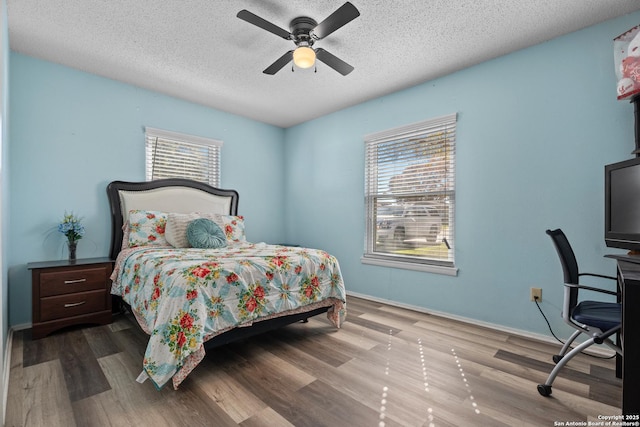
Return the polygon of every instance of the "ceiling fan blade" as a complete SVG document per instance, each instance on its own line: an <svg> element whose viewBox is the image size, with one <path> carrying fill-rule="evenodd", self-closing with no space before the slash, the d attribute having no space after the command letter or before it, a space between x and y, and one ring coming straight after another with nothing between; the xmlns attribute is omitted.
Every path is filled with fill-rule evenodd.
<svg viewBox="0 0 640 427"><path fill-rule="evenodd" d="M268 21L252 13L247 10L241 10L237 15L237 17L259 27L276 35L283 38L288 40L292 39L292 34L288 31L287 31Z"/></svg>
<svg viewBox="0 0 640 427"><path fill-rule="evenodd" d="M287 52L278 59L272 64L262 72L266 74L273 75L281 69L290 62L292 61L293 57L293 50Z"/></svg>
<svg viewBox="0 0 640 427"><path fill-rule="evenodd" d="M334 55L325 50L321 48L315 49L317 59L321 61L341 74L345 76L355 69L354 67L345 62Z"/></svg>
<svg viewBox="0 0 640 427"><path fill-rule="evenodd" d="M313 29L313 33L316 39L322 39L356 18L360 15L358 9L349 2L347 2L335 11L328 17Z"/></svg>

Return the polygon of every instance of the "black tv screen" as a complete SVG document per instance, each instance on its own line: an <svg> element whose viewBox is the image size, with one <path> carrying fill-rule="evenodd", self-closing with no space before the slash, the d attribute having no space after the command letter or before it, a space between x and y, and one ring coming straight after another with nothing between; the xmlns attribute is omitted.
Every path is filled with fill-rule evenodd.
<svg viewBox="0 0 640 427"><path fill-rule="evenodd" d="M605 242L608 247L640 251L640 157L605 166Z"/></svg>

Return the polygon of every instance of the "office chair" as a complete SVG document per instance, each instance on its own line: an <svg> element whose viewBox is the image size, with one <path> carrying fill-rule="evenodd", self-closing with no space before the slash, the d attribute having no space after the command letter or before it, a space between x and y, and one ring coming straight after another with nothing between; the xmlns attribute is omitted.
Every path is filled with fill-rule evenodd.
<svg viewBox="0 0 640 427"><path fill-rule="evenodd" d="M556 364L545 383L537 386L539 393L543 396L549 396L552 392L552 384L561 369L575 356L593 344L605 344L622 356L622 349L609 338L621 330L621 304L617 303L594 301L579 301L578 294L580 290L588 290L611 295L618 295L617 292L579 284L579 279L582 275L615 280L618 280L614 277L590 273L579 273L578 265L573 251L567 238L561 229L545 231L551 238L559 256L564 274L564 299L562 315L565 322L576 330L563 346L559 354L553 356L553 360ZM571 343L583 333L590 337L569 351Z"/></svg>

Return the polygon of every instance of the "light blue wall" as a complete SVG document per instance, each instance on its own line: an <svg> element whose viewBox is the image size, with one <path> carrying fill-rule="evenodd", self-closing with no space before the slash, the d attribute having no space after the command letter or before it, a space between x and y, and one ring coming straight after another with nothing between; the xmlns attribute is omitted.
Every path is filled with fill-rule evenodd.
<svg viewBox="0 0 640 427"><path fill-rule="evenodd" d="M604 260L603 225L603 165L628 158L633 147L633 106L616 100L612 38L640 22L638 12L285 130L14 53L10 57L11 116L10 143L10 203L9 308L11 325L30 322L30 289L25 264L30 261L64 258L61 235L47 236L66 208L84 216L88 233L79 246L79 257L103 256L108 253L109 220L104 186L113 179L142 180L144 158L143 125L223 139L222 186L240 190L240 212L247 217L248 238L255 241L286 241L326 249L339 258L348 290L518 329L546 333L546 327L533 303L528 301L530 286L543 287L543 307L556 327L560 327L561 269L544 229L562 227L572 240L580 262L590 270L614 274L614 261ZM363 135L453 112L458 112L456 263L460 270L457 277L450 277L360 264L364 241L363 168Z"/></svg>
<svg viewBox="0 0 640 427"><path fill-rule="evenodd" d="M0 75L0 104L0 127L1 131L0 140L0 233L1 280L0 278L1 306L0 311L2 318L0 325L2 325L2 351L4 356L8 329L8 254L10 250L9 241L9 190L8 186L9 180L9 160L8 156L9 148L9 131L8 112L9 86L8 82L9 66L9 48L6 0L0 0L0 19L2 23L0 27L0 66L1 70Z"/></svg>
<svg viewBox="0 0 640 427"><path fill-rule="evenodd" d="M284 221L282 216L284 175L283 129L148 91L139 88L12 52L10 57L11 115L10 144L10 193L9 316L11 326L31 322L31 300L30 279L25 268L28 262L66 258L63 236L54 230L65 211L71 211L83 217L87 233L78 245L78 257L107 257L109 248L110 223L106 186L112 180L144 181L144 127L148 126L223 140L221 187L239 190L239 213L245 216L247 236L252 241L280 242L284 234Z"/></svg>
<svg viewBox="0 0 640 427"><path fill-rule="evenodd" d="M557 328L561 328L562 272L546 228L564 228L584 269L615 275L615 262L602 257L609 252L603 242L603 165L629 158L633 147L633 105L616 100L612 39L640 22L639 12L541 44L417 86L297 126L286 130L287 238L302 245L324 248L338 257L349 291L519 329L546 334L546 325L529 297L529 287L543 287L543 307ZM457 156L456 263L460 270L457 277L364 265L360 263L364 242L364 135L454 112L458 113Z"/></svg>

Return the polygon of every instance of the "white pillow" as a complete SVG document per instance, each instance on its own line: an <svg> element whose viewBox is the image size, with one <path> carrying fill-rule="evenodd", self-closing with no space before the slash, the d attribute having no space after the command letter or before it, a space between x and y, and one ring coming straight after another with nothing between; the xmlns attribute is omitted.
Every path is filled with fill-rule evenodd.
<svg viewBox="0 0 640 427"><path fill-rule="evenodd" d="M191 247L187 239L186 231L190 222L196 219L203 217L214 220L205 214L193 213L186 214L174 213L168 213L167 225L165 231L165 238L169 244L177 248L187 248Z"/></svg>

